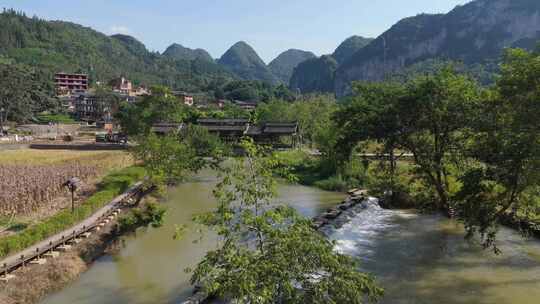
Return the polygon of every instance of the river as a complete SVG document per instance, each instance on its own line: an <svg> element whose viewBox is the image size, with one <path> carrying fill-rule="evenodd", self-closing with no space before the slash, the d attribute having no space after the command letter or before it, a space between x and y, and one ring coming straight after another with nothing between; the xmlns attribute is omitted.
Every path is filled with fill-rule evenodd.
<svg viewBox="0 0 540 304"><path fill-rule="evenodd" d="M191 221L193 215L210 210L216 206L211 192L215 184L215 179L211 172L204 172L196 177L194 181L182 184L169 192L166 204L168 208L165 224L159 228L139 229L136 235L121 238L122 248L117 254L104 256L98 259L87 272L83 273L79 279L59 292L49 296L42 302L48 304L109 304L178 303L190 296L192 292L189 282L189 275L183 271L189 267L193 268L207 250L216 245L215 238L207 235L195 245L193 241L199 240L201 235ZM314 188L297 185L280 184L278 188L278 201L287 201L304 215L312 217L337 204L345 198L344 194L322 191ZM180 240L173 240L176 225L187 225L188 229Z"/></svg>
<svg viewBox="0 0 540 304"><path fill-rule="evenodd" d="M463 226L443 216L425 215L412 211L385 210L371 203L368 208L356 214L349 222L339 229L331 231L329 237L337 241L337 249L341 252L360 258L362 270L375 274L378 281L385 289L385 295L381 303L414 304L430 303L445 304L477 303L502 304L506 303L533 304L540 303L540 242L536 240L525 240L516 231L502 227L498 237L498 247L502 250L502 254L496 255L491 251L482 249L477 242L465 242Z"/></svg>
<svg viewBox="0 0 540 304"><path fill-rule="evenodd" d="M540 243L536 240L523 240L516 232L509 229L501 229L499 247L504 254L497 256L463 240L463 227L454 222L439 216L418 214L412 211L385 210L371 203L367 208L353 217L351 221L339 229L329 231L329 237L337 241L337 250L360 258L362 270L373 273L386 291L383 303L538 303L540 296ZM189 275L184 272L185 268L194 266L203 254L216 244L215 239L207 235L195 244L200 235L191 222L192 215L209 210L215 206L211 191L215 182L211 174L206 173L198 176L194 181L180 185L170 192L167 199L168 213L164 227L141 229L134 235L121 238L122 248L118 253L101 257L78 280L61 291L46 298L43 303L47 304L126 303L178 303L190 295ZM288 202L306 216L313 216L342 200L344 195L296 185L279 185L279 201ZM188 224L188 230L181 240L172 240L176 225Z"/></svg>

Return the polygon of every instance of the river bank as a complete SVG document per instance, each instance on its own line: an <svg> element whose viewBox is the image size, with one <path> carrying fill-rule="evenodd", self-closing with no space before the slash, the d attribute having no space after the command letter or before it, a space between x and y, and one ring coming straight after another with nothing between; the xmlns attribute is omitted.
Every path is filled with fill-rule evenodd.
<svg viewBox="0 0 540 304"><path fill-rule="evenodd" d="M498 256L481 248L478 244L465 241L463 227L458 223L442 216L431 214L423 214L408 210L391 210L380 208L376 204L367 202L358 204L351 209L342 212L337 222L325 225L329 238L337 242L338 249L359 259L362 271L372 273L387 292L381 303L403 304L430 303L456 304L463 303L536 303L540 290L540 244L537 240L527 240L511 229L501 228L500 244L503 254ZM169 210L163 227L139 229L135 235L121 236L118 250L99 258L75 281L60 291L47 296L40 304L119 304L182 303L192 295L193 289L189 282L190 274L183 271L187 268L193 268L207 250L214 248L217 243L213 235L207 233L202 237L191 220L194 215L206 212L215 207L215 201L211 192L216 182L215 175L211 172L203 172L192 180L177 186L169 192L164 202ZM346 199L346 194L323 191L312 187L284 184L279 185L277 202L287 202L305 216L312 218L328 212ZM177 227L186 225L184 237L175 241L171 240Z"/></svg>
<svg viewBox="0 0 540 304"><path fill-rule="evenodd" d="M191 274L184 271L187 267L193 269L205 253L217 245L217 240L211 232L199 233L199 227L192 222L193 216L212 210L216 205L212 190L218 180L212 170L204 170L200 174L168 191L163 205L168 209L163 226L158 228L150 227L137 230L135 235L127 235L120 238L120 250L113 254L100 257L92 265L79 279L58 293L52 293L41 304L88 304L93 303L114 304L180 303L192 295L193 289L189 281ZM326 192L315 188L281 183L278 187L278 196L275 202L287 202L305 216L312 217L340 203L346 196L342 193ZM181 239L172 240L178 226L186 227Z"/></svg>
<svg viewBox="0 0 540 304"><path fill-rule="evenodd" d="M536 303L540 293L540 241L536 239L525 239L512 228L500 228L497 244L502 253L498 255L489 250L482 249L479 239L464 240L465 231L462 224L443 215L421 214L414 210L393 210L381 208L377 199L365 197L365 192L358 191L335 208L330 208L313 220L314 226L331 240L336 242L336 250L342 253L357 258L360 262L360 271L374 274L380 284L386 291L381 304L446 303L450 304L465 303ZM182 304L194 304L205 303L203 298L199 294Z"/></svg>
<svg viewBox="0 0 540 304"><path fill-rule="evenodd" d="M52 292L60 290L78 278L80 274L88 270L92 262L111 248L112 242L116 237L114 225L110 224L99 232L94 234L88 239L76 245L68 252L62 253L58 257L48 259L46 264L42 265L31 265L23 267L11 273L14 277L8 281L3 283L2 290L0 293L0 303L13 304L17 303L24 304L38 303L43 297Z"/></svg>
<svg viewBox="0 0 540 304"><path fill-rule="evenodd" d="M47 251L48 259L38 258L34 261L40 261L44 263L29 263L25 264L9 274L9 279L3 282L3 288L0 292L0 303L15 303L26 304L37 303L48 294L61 289L78 278L81 273L85 272L96 259L105 254L114 252L117 248L116 240L124 233L130 231L118 223L118 219L130 216L131 211L139 205L153 189L149 189L145 191L135 191L135 197L125 196L130 202L114 207L116 211L93 229L77 238L70 240L67 249L59 251L58 249ZM113 201L125 201L119 197Z"/></svg>

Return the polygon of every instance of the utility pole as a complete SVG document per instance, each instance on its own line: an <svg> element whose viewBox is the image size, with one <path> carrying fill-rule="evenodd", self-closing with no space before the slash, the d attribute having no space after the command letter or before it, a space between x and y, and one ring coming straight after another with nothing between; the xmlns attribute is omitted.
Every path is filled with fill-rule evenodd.
<svg viewBox="0 0 540 304"><path fill-rule="evenodd" d="M71 194L71 210L73 214L75 209L74 202L74 195L78 188L80 188L81 184L81 180L80 179L76 177L72 177L67 181L63 184L70 190Z"/></svg>
<svg viewBox="0 0 540 304"><path fill-rule="evenodd" d="M3 119L5 110L2 106L0 109L0 137L4 135L4 131L3 127L4 117Z"/></svg>

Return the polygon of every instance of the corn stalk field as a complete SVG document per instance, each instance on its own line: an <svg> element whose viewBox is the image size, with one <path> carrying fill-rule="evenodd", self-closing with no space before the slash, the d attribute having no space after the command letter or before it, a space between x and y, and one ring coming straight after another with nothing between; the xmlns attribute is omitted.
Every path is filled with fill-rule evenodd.
<svg viewBox="0 0 540 304"><path fill-rule="evenodd" d="M111 152L95 151L86 152L76 151L50 151L26 150L0 152L0 216L28 215L41 208L46 208L50 202L61 195L65 195L68 191L63 185L70 177L78 177L85 183L94 181L104 175L112 169L117 169L133 164L127 153L118 151Z"/></svg>

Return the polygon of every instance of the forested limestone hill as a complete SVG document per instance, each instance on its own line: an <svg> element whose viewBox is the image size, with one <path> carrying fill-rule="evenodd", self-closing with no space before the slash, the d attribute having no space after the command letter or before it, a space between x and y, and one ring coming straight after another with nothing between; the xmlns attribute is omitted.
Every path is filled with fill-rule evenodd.
<svg viewBox="0 0 540 304"><path fill-rule="evenodd" d="M341 43L336 49L332 55L332 56L337 62L339 66L350 58L350 57L373 41L373 38L367 38L355 35L355 36L350 37Z"/></svg>
<svg viewBox="0 0 540 304"><path fill-rule="evenodd" d="M332 55L326 55L319 58L314 58L304 61L294 68L289 82L289 87L293 90L298 90L303 93L309 93L318 92L329 93L334 92L335 72L341 63L345 62L356 52L370 43L374 39L358 36L352 36L343 41L336 49Z"/></svg>
<svg viewBox="0 0 540 304"><path fill-rule="evenodd" d="M245 80L258 80L267 82L273 84L277 84L278 82L277 78L273 75L269 69L253 48L245 42L241 41L233 45L218 61L219 64L227 68L232 73Z"/></svg>
<svg viewBox="0 0 540 304"><path fill-rule="evenodd" d="M325 92L333 92L334 86L334 75L338 65L336 60L331 55L325 55L318 58L310 59L299 64L295 69L291 78L289 88L294 91L298 90L302 93Z"/></svg>
<svg viewBox="0 0 540 304"><path fill-rule="evenodd" d="M176 43L174 43L165 50L163 56L173 59L180 60L197 60L197 59L210 62L214 62L214 60L211 56L206 50L202 49L194 49L188 48Z"/></svg>
<svg viewBox="0 0 540 304"><path fill-rule="evenodd" d="M317 56L311 52L295 49L290 49L277 56L274 60L270 62L268 66L271 72L284 84L288 85L291 77L295 68L301 63L309 59L315 58Z"/></svg>
<svg viewBox="0 0 540 304"><path fill-rule="evenodd" d="M202 60L171 59L154 52L148 51L144 45L133 37L122 35L114 35L110 37L93 29L69 22L43 20L36 17L30 18L21 13L10 11L4 11L0 16L0 55L5 59L37 68L49 74L51 78L53 73L59 71L88 73L92 81L106 81L122 75L127 77L136 83L167 85L175 89L194 91L198 90L218 79L234 79L233 75L215 63Z"/></svg>
<svg viewBox="0 0 540 304"><path fill-rule="evenodd" d="M540 0L476 0L462 6L457 7L447 14L429 15L425 14L403 19L367 46L354 54L350 59L340 66L336 72L336 95L341 96L350 92L350 82L357 80L380 80L411 65L421 65L423 61L436 59L443 60L461 61L468 66L476 66L481 65L489 67L497 66L492 62L498 62L504 48L509 47L532 48L540 38Z"/></svg>

